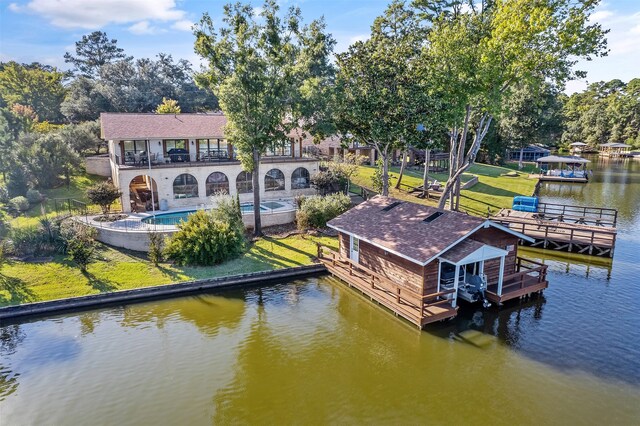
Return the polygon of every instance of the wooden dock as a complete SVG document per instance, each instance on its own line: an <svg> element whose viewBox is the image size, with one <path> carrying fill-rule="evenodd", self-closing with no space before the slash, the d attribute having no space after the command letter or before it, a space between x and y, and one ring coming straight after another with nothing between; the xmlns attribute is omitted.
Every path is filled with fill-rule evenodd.
<svg viewBox="0 0 640 426"><path fill-rule="evenodd" d="M377 302L392 311L396 316L400 316L421 328L430 323L447 319L456 316L458 308L451 306L451 300L446 297L455 290L449 290L431 294L423 295L398 284L379 274L347 258L342 257L339 253L319 244L318 249L318 258L331 274L339 278L351 287L357 289L372 300Z"/></svg>
<svg viewBox="0 0 640 426"><path fill-rule="evenodd" d="M501 209L491 220L507 226L511 229L522 233L534 239L529 246L591 255L613 257L616 237L617 210L613 209L540 203L536 213L516 211L509 209Z"/></svg>
<svg viewBox="0 0 640 426"><path fill-rule="evenodd" d="M530 174L529 177L531 179L537 179L541 182L557 182L578 183L588 183L588 177L569 177L548 175L535 173L536 174Z"/></svg>

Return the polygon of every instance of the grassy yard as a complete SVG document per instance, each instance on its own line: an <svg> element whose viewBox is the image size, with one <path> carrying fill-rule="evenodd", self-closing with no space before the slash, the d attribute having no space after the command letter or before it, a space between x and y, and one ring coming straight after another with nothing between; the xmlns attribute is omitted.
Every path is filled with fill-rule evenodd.
<svg viewBox="0 0 640 426"><path fill-rule="evenodd" d="M516 177L505 176L518 167L516 163L513 168L494 166L482 164L475 164L470 168L469 172L463 175L462 181L465 182L477 175L479 182L468 190L462 190L460 203L462 210L474 215L486 216L487 212L495 213L501 208L511 207L513 197L519 195L531 195L536 183L536 179L528 179L528 173L519 171ZM396 198L431 205L437 205L437 200L425 200L410 194L404 189L398 190L393 187L397 181L399 168L392 166L390 174L390 195ZM374 172L374 168L369 166L361 166L357 174L352 180L355 185L371 188L371 178ZM416 187L422 185L422 172L415 170L406 171L402 182L408 185ZM436 179L444 183L448 177L444 174L430 174L430 179Z"/></svg>
<svg viewBox="0 0 640 426"><path fill-rule="evenodd" d="M16 261L4 266L0 273L0 306L73 297L112 291L146 287L204 278L217 277L306 265L311 264L317 253L316 243L320 243L337 249L337 238L320 237L303 234L280 239L270 238L263 238L254 243L242 257L211 267L179 267L169 264L162 264L157 267L153 266L143 254L118 250L104 245L99 246L99 260L90 264L86 273L82 273L77 267L62 256L55 256L51 261L42 263L29 263Z"/></svg>

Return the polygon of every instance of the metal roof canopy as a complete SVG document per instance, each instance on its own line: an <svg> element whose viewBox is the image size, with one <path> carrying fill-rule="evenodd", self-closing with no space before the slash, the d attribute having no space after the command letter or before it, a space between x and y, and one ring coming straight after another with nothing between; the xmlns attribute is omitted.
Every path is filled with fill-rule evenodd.
<svg viewBox="0 0 640 426"><path fill-rule="evenodd" d="M619 143L609 142L610 143L600 144L601 147L623 148L631 147L631 145L628 145L623 143Z"/></svg>
<svg viewBox="0 0 640 426"><path fill-rule="evenodd" d="M578 156L558 156L552 155L550 156L541 157L535 161L541 163L551 163L572 164L583 164L590 163L590 161Z"/></svg>
<svg viewBox="0 0 640 426"><path fill-rule="evenodd" d="M575 143L571 143L570 146L588 146L588 144L581 142L573 142Z"/></svg>

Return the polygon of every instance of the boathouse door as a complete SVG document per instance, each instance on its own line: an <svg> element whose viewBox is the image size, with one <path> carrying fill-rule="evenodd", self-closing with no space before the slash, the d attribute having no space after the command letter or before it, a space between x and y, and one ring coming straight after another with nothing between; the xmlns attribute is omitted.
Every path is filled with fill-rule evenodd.
<svg viewBox="0 0 640 426"><path fill-rule="evenodd" d="M359 263L359 239L351 235L350 240L350 258L353 262L358 263Z"/></svg>

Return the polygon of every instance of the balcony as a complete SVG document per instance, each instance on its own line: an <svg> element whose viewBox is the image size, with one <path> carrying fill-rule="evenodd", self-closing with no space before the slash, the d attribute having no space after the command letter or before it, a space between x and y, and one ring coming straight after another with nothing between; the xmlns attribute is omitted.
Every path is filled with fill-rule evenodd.
<svg viewBox="0 0 640 426"><path fill-rule="evenodd" d="M110 154L110 158L120 169L150 169L185 167L202 167L216 165L239 165L241 161L234 156L230 157L226 151L210 151L206 152L191 153L183 152L163 155L151 153L151 159L143 153L122 156L115 154ZM260 163L303 162L317 160L315 156L305 155L301 157L281 156L263 156Z"/></svg>

